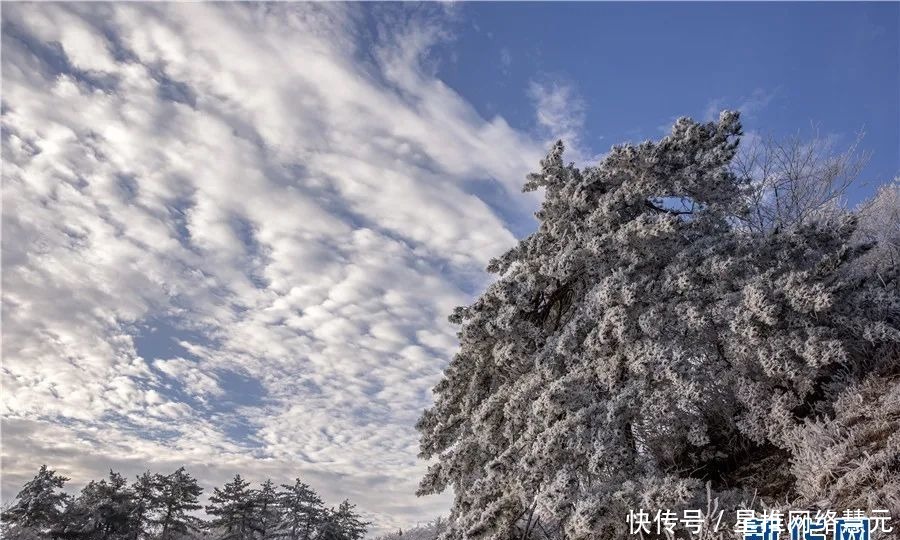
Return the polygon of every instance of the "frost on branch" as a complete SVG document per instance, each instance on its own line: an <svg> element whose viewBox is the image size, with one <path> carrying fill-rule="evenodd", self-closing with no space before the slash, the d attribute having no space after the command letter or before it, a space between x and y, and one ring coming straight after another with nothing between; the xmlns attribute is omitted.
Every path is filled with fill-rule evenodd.
<svg viewBox="0 0 900 540"><path fill-rule="evenodd" d="M706 482L722 505L733 508L743 501L794 506L880 507L898 511L898 369L900 298L897 266L881 270L877 280L853 267L868 247L854 240L857 218L850 214L757 233L735 225L748 211L748 186L730 170L741 130L737 113L724 112L717 123L702 124L681 118L662 141L615 147L600 165L580 170L562 161L563 146L559 142L528 180L526 190L545 189L538 230L489 265L499 278L470 306L458 308L450 319L460 325L460 349L435 389L436 403L420 418L421 455L434 461L421 485L422 495L452 487L455 499L446 538L615 538L627 536L623 515L635 508L706 508Z"/></svg>

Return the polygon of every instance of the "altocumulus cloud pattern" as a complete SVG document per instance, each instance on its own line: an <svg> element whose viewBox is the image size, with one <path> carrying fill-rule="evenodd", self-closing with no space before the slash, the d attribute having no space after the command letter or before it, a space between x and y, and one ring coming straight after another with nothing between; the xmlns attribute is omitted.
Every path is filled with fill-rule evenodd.
<svg viewBox="0 0 900 540"><path fill-rule="evenodd" d="M413 427L457 342L446 314L483 288L487 259L513 246L516 227L529 220L534 201L518 193L525 174L538 160L546 144L498 119L485 119L435 76L428 49L443 39L454 8L350 10L347 5L5 5L3 11L3 282L4 492L11 496L43 461L65 472L76 486L112 467L127 474L186 465L206 485L219 485L238 470L250 478L303 476L330 501L350 496L381 531L444 512L449 498L416 499L413 494L423 471Z"/></svg>

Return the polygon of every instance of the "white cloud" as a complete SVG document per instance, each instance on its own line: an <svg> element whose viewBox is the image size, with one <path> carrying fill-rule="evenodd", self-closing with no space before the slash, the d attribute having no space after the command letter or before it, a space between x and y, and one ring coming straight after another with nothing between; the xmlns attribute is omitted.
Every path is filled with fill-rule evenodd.
<svg viewBox="0 0 900 540"><path fill-rule="evenodd" d="M532 81L529 86L528 93L535 105L537 124L549 141L561 140L565 143L568 154L577 162L581 162L591 158L589 150L584 147L581 137L583 132L586 114L586 103L572 84L555 80L542 82Z"/></svg>
<svg viewBox="0 0 900 540"><path fill-rule="evenodd" d="M748 96L735 100L730 101L723 98L717 98L712 100L707 104L702 117L704 121L714 121L718 119L721 112L727 109L735 110L739 111L745 121L754 118L769 105L776 95L776 91L768 92L762 89L756 89Z"/></svg>
<svg viewBox="0 0 900 540"><path fill-rule="evenodd" d="M73 5L11 4L4 8L3 111L3 488L9 498L42 461L60 469L78 485L114 466L129 474L185 464L209 486L239 471L252 479L305 477L331 501L350 496L382 529L400 526L443 512L447 498L415 499L413 493L424 466L418 462L414 424L456 343L446 315L488 279L482 270L487 260L514 244L510 227L477 196L477 181L497 182L506 189L507 214L525 221L535 201L517 194L525 176L544 152L542 143L512 129L502 118L485 119L427 68L428 49L446 35L435 13L381 14L384 39L364 43L358 13L342 4L239 4ZM555 87L538 94L541 122L576 139L582 117L556 104L567 95ZM168 337L176 353L141 353L140 335L159 322L179 336ZM226 375L250 381L242 387Z"/></svg>
<svg viewBox="0 0 900 540"><path fill-rule="evenodd" d="M506 47L502 47L500 51L500 57L501 71L505 74L509 74L510 69L513 61L511 51Z"/></svg>

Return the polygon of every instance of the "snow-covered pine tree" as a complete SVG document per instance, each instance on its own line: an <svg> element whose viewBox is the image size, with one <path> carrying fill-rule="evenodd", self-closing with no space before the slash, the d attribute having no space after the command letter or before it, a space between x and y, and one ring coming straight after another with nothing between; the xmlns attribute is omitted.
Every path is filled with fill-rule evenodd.
<svg viewBox="0 0 900 540"><path fill-rule="evenodd" d="M213 493L209 498L210 504L206 506L206 513L214 517L208 525L214 530L215 537L221 540L248 540L253 537L254 527L254 510L255 502L252 490L249 489L250 483L242 479L240 475L236 474L232 481L224 485L222 489L214 488Z"/></svg>
<svg viewBox="0 0 900 540"><path fill-rule="evenodd" d="M69 478L59 475L53 470L48 469L46 465L42 465L33 479L26 483L17 495L14 503L0 515L0 519L3 523L4 537L11 537L24 534L24 529L46 529L56 524L69 499L68 495L61 491Z"/></svg>
<svg viewBox="0 0 900 540"><path fill-rule="evenodd" d="M334 512L332 518L338 525L342 533L342 540L360 540L365 537L369 523L364 521L361 516L356 510L356 505L351 504L349 500L343 500L340 504L336 512Z"/></svg>
<svg viewBox="0 0 900 540"><path fill-rule="evenodd" d="M360 515L355 512L355 505L351 504L348 500L344 500L339 506L337 510L332 509L327 511L325 515L317 535L317 540L360 540L365 536L369 523L363 521Z"/></svg>
<svg viewBox="0 0 900 540"><path fill-rule="evenodd" d="M132 523L129 540L141 540L149 537L152 529L154 513L160 511L160 493L162 476L147 471L138 476L131 486L133 496Z"/></svg>
<svg viewBox="0 0 900 540"><path fill-rule="evenodd" d="M471 306L457 308L450 320L461 324L460 349L435 389L435 404L420 418L421 456L435 459L420 487L421 495L453 488L454 502L446 538L522 538L531 533L566 539L623 538L629 535L624 517L630 510L706 508L707 486L722 508L733 508L745 501L802 508L889 508L897 516L900 472L900 280L896 266L871 279L850 270L865 248L853 240L857 217L844 214L754 233L734 224L747 210L747 183L729 169L741 132L737 113L724 112L718 122L703 124L681 118L661 141L615 147L599 165L581 170L562 162L563 144L558 143L526 185L526 190L545 189L538 230L488 267L500 277Z"/></svg>
<svg viewBox="0 0 900 540"><path fill-rule="evenodd" d="M278 505L276 489L272 481L268 479L261 484L259 489L253 490L251 495L253 502L253 530L257 533L260 540L268 540L275 537L278 523L280 519L280 509Z"/></svg>
<svg viewBox="0 0 900 540"><path fill-rule="evenodd" d="M203 490L195 478L185 471L184 467L181 467L169 475L157 475L156 482L158 483L157 502L158 510L155 514L153 522L159 531L159 540L171 540L177 534L185 534L197 528L198 519L190 513L203 508L197 501Z"/></svg>
<svg viewBox="0 0 900 540"><path fill-rule="evenodd" d="M89 482L82 490L80 494L66 509L60 518L58 527L54 527L53 536L64 537L76 537L86 540L125 540L132 538L137 524L134 519L135 511L135 500L133 492L128 488L126 479L120 474L110 470L108 479Z"/></svg>
<svg viewBox="0 0 900 540"><path fill-rule="evenodd" d="M307 485L298 478L293 485L282 484L277 496L278 503L281 510L281 521L279 525L280 535L289 540L310 540L316 531L324 516L325 510L322 499Z"/></svg>

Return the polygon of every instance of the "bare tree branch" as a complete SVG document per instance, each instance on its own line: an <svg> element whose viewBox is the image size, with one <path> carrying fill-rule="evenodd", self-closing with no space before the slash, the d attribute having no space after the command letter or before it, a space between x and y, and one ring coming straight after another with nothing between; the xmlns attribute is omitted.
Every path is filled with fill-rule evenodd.
<svg viewBox="0 0 900 540"><path fill-rule="evenodd" d="M812 219L832 216L846 210L845 195L849 187L855 183L870 157L870 153L860 150L859 145L863 137L862 131L844 151L836 151L832 140L815 132L809 140L797 134L785 139L767 138L749 141L735 159L732 166L736 175L749 180L748 200L749 210L741 219L744 226L755 232L783 228Z"/></svg>

